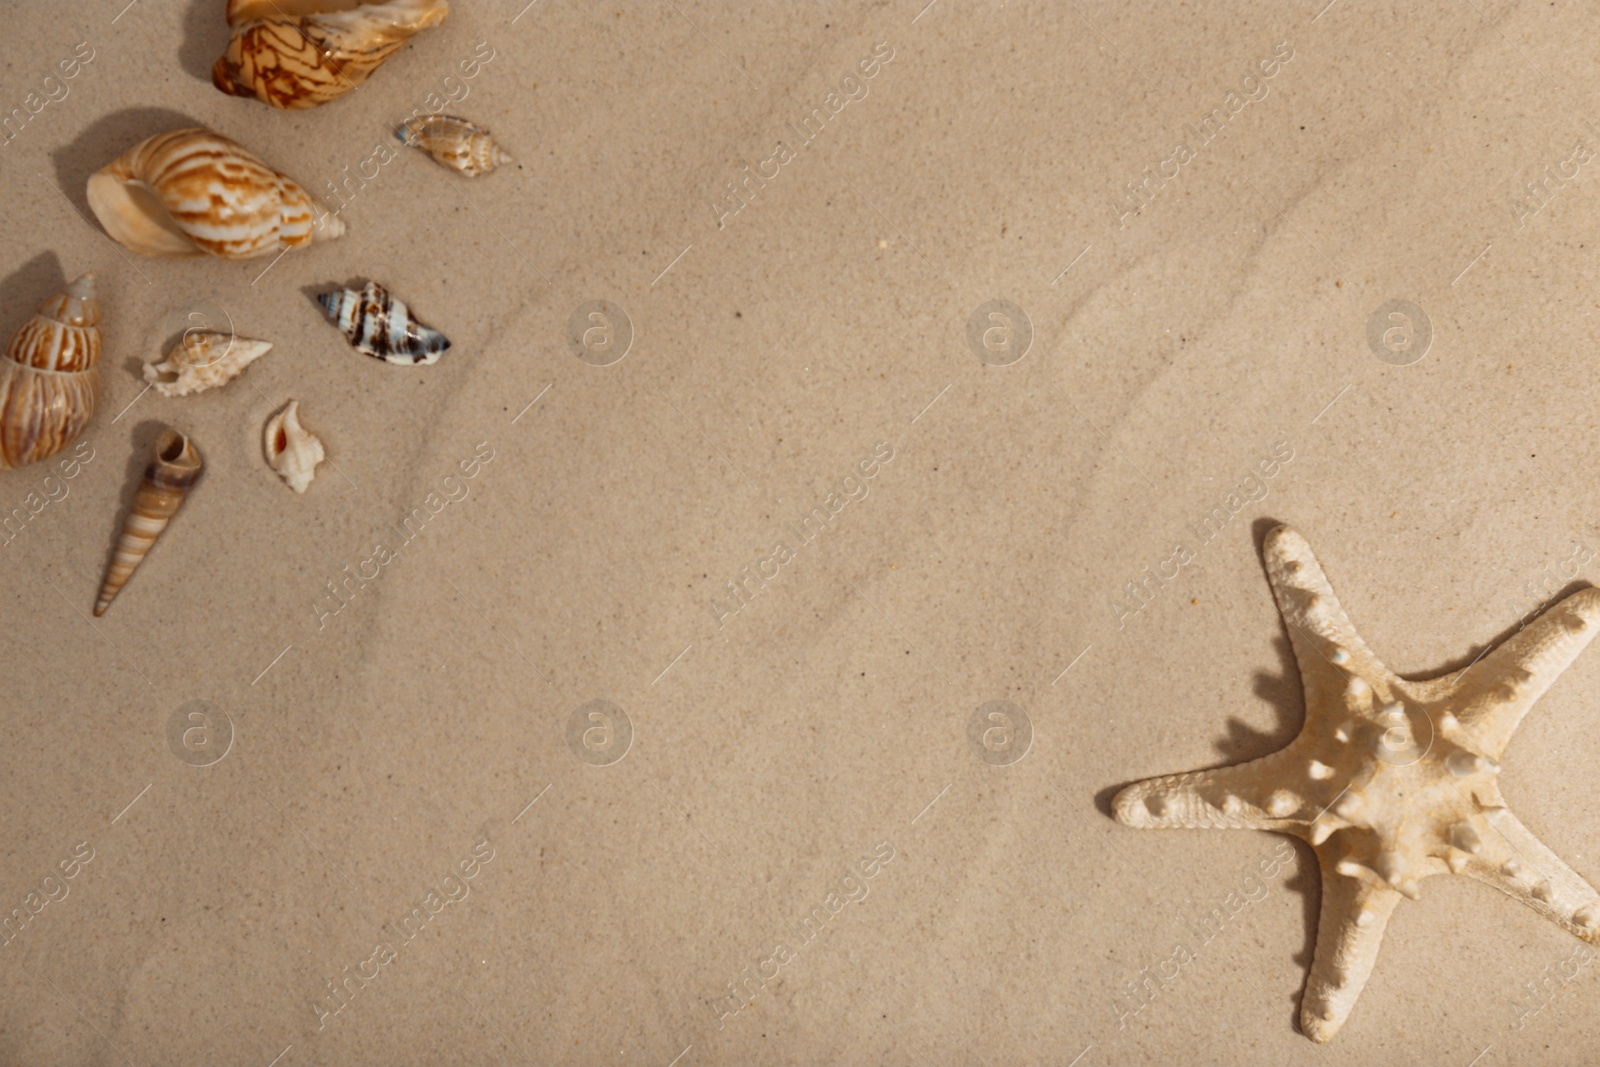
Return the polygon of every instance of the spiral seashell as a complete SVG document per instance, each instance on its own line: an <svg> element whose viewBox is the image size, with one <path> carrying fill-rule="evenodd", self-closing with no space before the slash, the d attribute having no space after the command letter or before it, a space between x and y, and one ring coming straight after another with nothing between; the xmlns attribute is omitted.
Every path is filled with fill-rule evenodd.
<svg viewBox="0 0 1600 1067"><path fill-rule="evenodd" d="M406 365L433 364L452 343L441 333L419 322L403 302L394 298L378 283L370 280L360 292L346 289L320 294L317 299L327 315L345 334L349 342L357 351L388 362Z"/></svg>
<svg viewBox="0 0 1600 1067"><path fill-rule="evenodd" d="M301 425L298 418L298 401L292 400L284 409L269 420L265 429L264 446L269 464L294 492L303 494L313 478L316 465L325 459L326 453L320 440Z"/></svg>
<svg viewBox="0 0 1600 1067"><path fill-rule="evenodd" d="M230 0L226 16L232 31L229 46L212 70L215 87L229 95L250 96L280 109L303 109L322 105L355 88L415 33L443 22L449 11L448 0L378 0L358 5L345 0Z"/></svg>
<svg viewBox="0 0 1600 1067"><path fill-rule="evenodd" d="M272 343L214 331L191 330L186 332L163 361L146 363L142 370L145 380L164 396L176 398L224 385L251 363L272 348Z"/></svg>
<svg viewBox="0 0 1600 1067"><path fill-rule="evenodd" d="M473 177L492 171L501 164L516 162L492 137L488 131L464 119L445 115L427 115L413 118L396 131L397 137L405 144L421 149L436 161L468 177Z"/></svg>
<svg viewBox="0 0 1600 1067"><path fill-rule="evenodd" d="M92 614L101 617L163 531L202 472L203 459L186 436L174 430L166 430L157 440L152 461L145 472L118 543L111 559Z"/></svg>
<svg viewBox="0 0 1600 1067"><path fill-rule="evenodd" d="M279 173L231 139L203 128L179 129L148 138L90 177L87 189L88 204L107 232L122 245L147 256L176 257L207 254L230 259L252 258L342 235L343 221L323 208L298 183Z"/></svg>
<svg viewBox="0 0 1600 1067"><path fill-rule="evenodd" d="M101 333L93 273L83 274L63 292L47 300L35 315L13 335L0 362L0 469L14 468L52 456L78 438L91 420L98 398Z"/></svg>

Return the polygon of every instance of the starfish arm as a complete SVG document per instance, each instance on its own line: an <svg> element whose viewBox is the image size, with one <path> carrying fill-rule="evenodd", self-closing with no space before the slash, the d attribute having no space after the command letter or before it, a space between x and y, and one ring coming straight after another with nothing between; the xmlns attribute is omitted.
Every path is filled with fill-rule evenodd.
<svg viewBox="0 0 1600 1067"><path fill-rule="evenodd" d="M1484 813L1494 832L1485 837L1478 852L1472 856L1462 872L1509 895L1584 940L1600 944L1600 893L1545 845L1507 809L1497 808Z"/></svg>
<svg viewBox="0 0 1600 1067"><path fill-rule="evenodd" d="M1300 762L1291 755L1292 747L1250 762L1219 768L1150 778L1125 787L1116 796L1112 805L1117 820L1127 826L1141 829L1206 828L1278 830L1303 834L1315 811L1303 798L1280 785L1292 780Z"/></svg>
<svg viewBox="0 0 1600 1067"><path fill-rule="evenodd" d="M1310 1039L1322 1044L1331 1039L1348 1018L1373 969L1388 920L1402 894L1375 879L1360 879L1337 873L1333 856L1321 848L1317 850L1322 873L1322 897L1315 953L1302 1002L1301 1029Z"/></svg>
<svg viewBox="0 0 1600 1067"><path fill-rule="evenodd" d="M1452 677L1456 691L1453 701L1461 707L1458 718L1486 756L1499 760L1512 735L1532 705L1600 631L1600 589L1589 588L1573 593L1473 665Z"/></svg>
<svg viewBox="0 0 1600 1067"><path fill-rule="evenodd" d="M1280 525L1268 533L1263 544L1264 565L1276 602L1285 622L1303 682L1307 709L1337 705L1352 675L1370 683L1394 679L1390 672L1359 636L1335 594L1321 566L1305 539L1290 527Z"/></svg>

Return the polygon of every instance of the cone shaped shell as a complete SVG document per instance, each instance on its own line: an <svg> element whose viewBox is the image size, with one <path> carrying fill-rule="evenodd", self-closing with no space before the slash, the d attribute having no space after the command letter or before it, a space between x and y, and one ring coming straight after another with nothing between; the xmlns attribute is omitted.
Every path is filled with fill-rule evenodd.
<svg viewBox="0 0 1600 1067"><path fill-rule="evenodd" d="M414 34L442 22L448 13L448 0L391 0L354 5L333 0L236 0L227 6L231 35L228 48L213 68L213 85L226 94L253 97L279 109L305 109L326 103L355 88Z"/></svg>
<svg viewBox="0 0 1600 1067"><path fill-rule="evenodd" d="M39 311L13 335L0 362L0 469L13 468L50 457L81 436L97 405L101 335L93 274L85 274L61 293L44 302Z"/></svg>
<svg viewBox="0 0 1600 1067"><path fill-rule="evenodd" d="M411 119L396 134L403 143L420 149L441 164L469 177L489 172L504 163L514 162L513 158L496 143L488 131L464 119L443 115L423 115Z"/></svg>
<svg viewBox="0 0 1600 1067"><path fill-rule="evenodd" d="M203 464L200 454L183 434L168 429L156 441L153 460L145 472L106 573L93 613L97 617L103 614L163 532L201 473Z"/></svg>
<svg viewBox="0 0 1600 1067"><path fill-rule="evenodd" d="M452 343L443 334L418 321L403 302L393 297L378 283L370 280L360 292L344 289L322 294L317 299L325 312L357 351L388 362L406 365L433 364Z"/></svg>
<svg viewBox="0 0 1600 1067"><path fill-rule="evenodd" d="M129 249L149 256L176 257L208 254L233 260L263 256L343 234L344 222L324 210L298 183L279 173L231 139L203 128L175 130L148 138L90 177L87 192L89 205L109 235Z"/></svg>

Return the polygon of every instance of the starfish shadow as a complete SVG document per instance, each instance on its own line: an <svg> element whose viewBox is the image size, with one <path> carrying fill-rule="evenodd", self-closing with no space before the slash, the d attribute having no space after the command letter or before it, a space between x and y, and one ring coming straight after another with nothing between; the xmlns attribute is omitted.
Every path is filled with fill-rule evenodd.
<svg viewBox="0 0 1600 1067"><path fill-rule="evenodd" d="M1277 672L1260 671L1254 677L1254 693L1274 707L1278 715L1277 723L1269 730L1260 730L1235 717L1227 722L1228 735L1213 743L1225 761L1207 769L1230 766L1268 755L1288 745L1300 731L1304 720L1303 686L1285 628L1273 642L1278 658ZM1114 818L1113 799L1130 781L1105 787L1094 795L1095 807L1108 818ZM1266 534L1279 524L1275 519L1259 519L1251 526L1258 557L1261 556Z"/></svg>
<svg viewBox="0 0 1600 1067"><path fill-rule="evenodd" d="M1299 734L1305 719L1304 688L1285 623L1279 615L1279 632L1272 644L1278 660L1276 671L1258 671L1253 678L1253 692L1277 711L1277 721L1271 729L1260 730L1235 717L1227 722L1227 735L1213 744L1226 761L1215 766L1225 767L1263 757L1284 748ZM1292 876L1282 883L1285 889L1300 896L1304 930L1302 947L1290 959L1309 974L1314 955L1321 910L1321 863L1308 843L1290 834L1273 834L1290 841L1297 857ZM1268 533L1281 524L1277 519L1259 518L1251 526L1257 555L1265 571L1264 541ZM1096 806L1105 816L1114 818L1112 801L1132 781L1104 788L1094 796ZM1304 982L1291 994L1296 1029L1306 988Z"/></svg>
<svg viewBox="0 0 1600 1067"><path fill-rule="evenodd" d="M1579 591L1592 587L1592 583L1585 580L1574 580L1569 582L1532 610L1484 642L1469 647L1469 651L1459 656L1446 660L1439 668L1417 673L1396 671L1401 678L1408 681L1428 681L1466 668L1540 618L1548 611Z"/></svg>

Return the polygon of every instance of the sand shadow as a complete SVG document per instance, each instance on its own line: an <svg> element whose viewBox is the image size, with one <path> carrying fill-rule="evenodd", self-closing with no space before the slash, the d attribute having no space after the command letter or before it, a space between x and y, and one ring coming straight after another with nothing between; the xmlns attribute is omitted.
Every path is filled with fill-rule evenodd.
<svg viewBox="0 0 1600 1067"><path fill-rule="evenodd" d="M1298 733L1304 720L1304 689L1286 627L1280 617L1280 632L1273 643L1278 662L1276 671L1259 671L1253 678L1255 693L1277 710L1278 724L1270 730L1258 730L1235 718L1227 722L1228 735L1214 742L1218 751L1229 759L1208 770L1233 765L1270 754L1288 745ZM1298 860L1293 877L1282 883L1285 889L1301 898L1304 933L1302 946L1292 959L1308 972L1315 950L1321 902L1321 877L1319 861L1309 844L1288 834ZM1265 569L1264 544L1267 535L1281 523L1269 518L1259 518L1252 523L1252 536L1259 559ZM1094 804L1105 816L1114 817L1112 802L1117 794L1135 782L1127 782L1104 788L1095 795ZM1305 982L1293 993L1295 1026L1298 1020ZM1264 595L1273 599L1269 588Z"/></svg>
<svg viewBox="0 0 1600 1067"><path fill-rule="evenodd" d="M1571 595L1581 590L1592 587L1592 583L1585 580L1574 580L1569 582L1542 604L1496 634L1486 641L1468 647L1468 651L1447 661L1437 669L1401 675L1407 681L1429 681L1464 669L1501 645L1529 625L1537 621Z"/></svg>
<svg viewBox="0 0 1600 1067"><path fill-rule="evenodd" d="M62 192L90 224L99 228L87 202L86 189L89 176L141 141L153 135L177 129L197 127L203 124L184 114L164 108L140 107L125 109L105 116L88 125L74 140L51 151L57 182Z"/></svg>
<svg viewBox="0 0 1600 1067"><path fill-rule="evenodd" d="M1298 733L1304 720L1304 690L1287 631L1280 617L1280 632L1273 644L1278 658L1278 671L1260 671L1253 678L1255 694L1275 707L1278 714L1277 726L1269 730L1259 730L1238 719L1230 719L1227 724L1228 734L1214 742L1219 753L1226 757L1225 761L1203 769L1218 769L1265 756L1286 746ZM1259 518L1252 523L1252 538L1264 569L1264 542L1267 534L1282 523L1271 518ZM1134 782L1127 782L1102 789L1095 797L1095 806L1108 817L1113 815L1112 802L1116 794ZM1272 597L1269 588L1265 595Z"/></svg>
<svg viewBox="0 0 1600 1067"><path fill-rule="evenodd" d="M52 251L45 251L25 262L0 281L0 338L7 340L33 315L46 300L66 289L67 281L57 254Z"/></svg>
<svg viewBox="0 0 1600 1067"><path fill-rule="evenodd" d="M319 315L326 318L326 313L319 301L322 295L339 290L347 289L359 293L372 278L369 274L351 277L343 281L336 280L300 286L300 290L316 307Z"/></svg>
<svg viewBox="0 0 1600 1067"><path fill-rule="evenodd" d="M185 34L179 53L179 66L188 74L197 80L212 86L212 68L227 48L230 40L230 29L215 0L191 0L184 20Z"/></svg>

